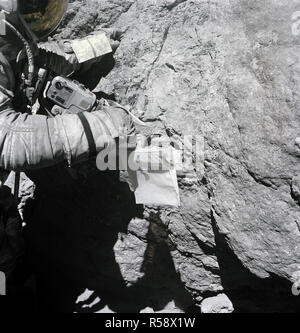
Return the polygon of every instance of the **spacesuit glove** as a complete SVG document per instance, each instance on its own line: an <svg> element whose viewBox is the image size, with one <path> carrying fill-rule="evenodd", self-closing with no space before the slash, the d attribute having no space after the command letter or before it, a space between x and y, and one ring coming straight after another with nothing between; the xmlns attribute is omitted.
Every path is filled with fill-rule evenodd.
<svg viewBox="0 0 300 333"><path fill-rule="evenodd" d="M104 32L109 40L109 41L114 54L115 53L120 44L122 38L124 33L122 30L113 28L100 28L98 29L97 29L96 33L103 32Z"/></svg>

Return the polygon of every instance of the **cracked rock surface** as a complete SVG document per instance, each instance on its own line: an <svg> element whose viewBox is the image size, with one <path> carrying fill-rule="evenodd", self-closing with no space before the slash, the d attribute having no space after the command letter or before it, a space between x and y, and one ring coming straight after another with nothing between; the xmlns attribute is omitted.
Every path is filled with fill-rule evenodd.
<svg viewBox="0 0 300 333"><path fill-rule="evenodd" d="M300 151L297 145L300 134L300 36L293 36L291 29L291 16L300 6L296 1L196 0L84 0L71 2L68 15L60 32L61 37L74 37L83 36L100 27L117 27L126 31L115 56L116 64L112 72L96 88L108 94L115 93L119 102L131 106L134 113L145 121L152 122L154 128L166 128L174 137L181 138L186 134L203 136L205 144L204 169L179 178L182 206L176 209L145 207L140 216L131 219L125 231L113 225L114 242L97 244L94 265L105 266L106 246L111 247L121 278L125 281L120 294L129 302L124 287L133 295L139 295L140 310L149 308L160 311L174 300L178 308L187 311L193 304L200 305L203 299L225 293L233 304L236 311L259 312L283 311L290 312L300 311L300 299L292 296L291 289L295 272L300 271L300 172L299 163ZM105 272L112 279L117 276L114 268ZM115 305L114 312L124 309Z"/></svg>

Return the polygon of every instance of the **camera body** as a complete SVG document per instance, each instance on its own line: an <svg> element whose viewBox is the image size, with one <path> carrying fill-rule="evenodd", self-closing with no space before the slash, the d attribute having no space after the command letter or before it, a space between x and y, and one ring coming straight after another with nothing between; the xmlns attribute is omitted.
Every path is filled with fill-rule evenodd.
<svg viewBox="0 0 300 333"><path fill-rule="evenodd" d="M91 112L97 103L97 99L96 95L79 83L63 77L57 76L51 81L47 84L44 92L44 96L54 104L65 109L67 113L72 113Z"/></svg>

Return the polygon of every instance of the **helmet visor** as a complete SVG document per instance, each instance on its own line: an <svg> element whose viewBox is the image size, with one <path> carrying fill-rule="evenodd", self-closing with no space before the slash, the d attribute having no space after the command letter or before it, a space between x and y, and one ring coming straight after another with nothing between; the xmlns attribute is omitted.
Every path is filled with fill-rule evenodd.
<svg viewBox="0 0 300 333"><path fill-rule="evenodd" d="M36 36L40 39L44 38L50 35L58 27L66 12L68 4L68 0L19 0L19 12L30 29Z"/></svg>

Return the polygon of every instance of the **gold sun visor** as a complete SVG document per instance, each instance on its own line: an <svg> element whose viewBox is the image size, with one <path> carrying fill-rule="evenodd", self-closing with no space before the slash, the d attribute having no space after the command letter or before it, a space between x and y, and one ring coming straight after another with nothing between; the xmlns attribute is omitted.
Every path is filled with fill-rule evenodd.
<svg viewBox="0 0 300 333"><path fill-rule="evenodd" d="M19 14L21 15L33 34L34 33L40 40L48 36L53 32L54 32L61 22L67 10L68 0L19 0L18 6Z"/></svg>

